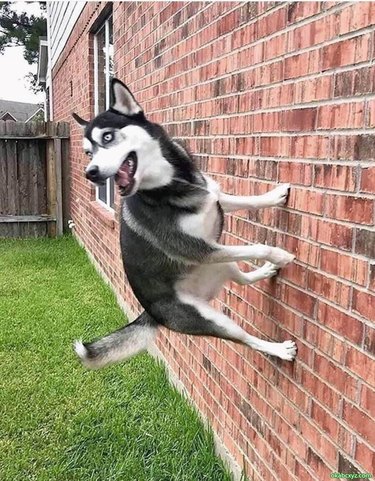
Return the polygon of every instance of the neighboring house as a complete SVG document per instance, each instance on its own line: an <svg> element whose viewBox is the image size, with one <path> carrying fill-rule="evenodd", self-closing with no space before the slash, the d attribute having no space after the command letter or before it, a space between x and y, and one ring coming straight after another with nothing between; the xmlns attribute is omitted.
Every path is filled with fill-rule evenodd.
<svg viewBox="0 0 375 481"><path fill-rule="evenodd" d="M39 104L34 104L30 103L20 102L5 100L0 99L0 120L9 120L23 122L29 122L35 120L44 120L44 111L43 107Z"/></svg>
<svg viewBox="0 0 375 481"><path fill-rule="evenodd" d="M70 118L73 111L88 120L109 106L109 80L114 74L127 83L152 120L163 124L169 133L184 140L203 168L218 180L226 192L243 195L264 193L280 181L293 183L287 207L254 213L240 212L228 218L223 239L228 244L262 242L282 246L297 256L296 263L283 270L277 278L246 287L229 285L214 304L252 334L275 340L295 338L300 349L295 364L285 363L227 342L179 335L162 330L157 343L158 352L205 418L209 420L218 439L230 455L235 473L244 466L251 481L328 480L332 472L374 474L373 456L375 441L375 268L374 206L375 196L375 67L374 62L375 2L127 2L48 2L48 72L44 75L54 121L71 121L71 212L75 225L74 232L133 315L141 310L123 274L118 242L120 199L111 182L97 190L83 176L88 161L82 150L82 130Z"/></svg>

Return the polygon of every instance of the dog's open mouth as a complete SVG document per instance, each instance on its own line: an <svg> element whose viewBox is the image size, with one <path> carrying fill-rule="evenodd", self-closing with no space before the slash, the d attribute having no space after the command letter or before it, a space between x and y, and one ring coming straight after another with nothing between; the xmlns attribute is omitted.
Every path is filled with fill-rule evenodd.
<svg viewBox="0 0 375 481"><path fill-rule="evenodd" d="M129 194L132 190L135 182L134 177L137 167L137 156L135 152L130 152L115 175L115 181L119 188L121 196L125 196Z"/></svg>

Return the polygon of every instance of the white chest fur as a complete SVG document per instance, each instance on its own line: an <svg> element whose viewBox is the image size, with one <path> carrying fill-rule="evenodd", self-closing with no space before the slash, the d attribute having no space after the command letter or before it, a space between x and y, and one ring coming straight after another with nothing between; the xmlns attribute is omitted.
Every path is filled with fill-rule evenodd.
<svg viewBox="0 0 375 481"><path fill-rule="evenodd" d="M220 221L217 203L219 199L219 195L220 189L217 183L207 176L205 176L207 183L207 189L208 193L203 202L200 210L196 213L183 215L179 221L181 230L192 236L201 238L207 241L216 241L217 233L217 226Z"/></svg>

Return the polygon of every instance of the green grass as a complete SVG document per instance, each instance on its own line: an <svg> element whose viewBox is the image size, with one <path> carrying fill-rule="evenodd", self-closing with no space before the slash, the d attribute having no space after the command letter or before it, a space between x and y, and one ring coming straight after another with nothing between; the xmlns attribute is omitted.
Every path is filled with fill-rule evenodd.
<svg viewBox="0 0 375 481"><path fill-rule="evenodd" d="M113 294L96 273L83 251L71 237L58 239L0 241L0 481L32 480L43 481L115 481L230 481L230 476L214 453L212 435L204 429L195 411L169 384L164 369L145 353L122 364L99 371L87 371L79 365L72 351L72 341L77 338L88 340L96 336L105 334L124 324L124 315L117 305Z"/></svg>

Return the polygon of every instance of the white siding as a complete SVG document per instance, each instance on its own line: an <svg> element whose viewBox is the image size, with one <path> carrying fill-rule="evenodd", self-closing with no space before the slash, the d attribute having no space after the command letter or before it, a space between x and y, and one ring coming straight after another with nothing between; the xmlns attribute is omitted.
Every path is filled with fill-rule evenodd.
<svg viewBox="0 0 375 481"><path fill-rule="evenodd" d="M86 3L85 1L50 1L48 7L50 26L49 36L51 52L51 68L53 68L66 44L76 22Z"/></svg>

